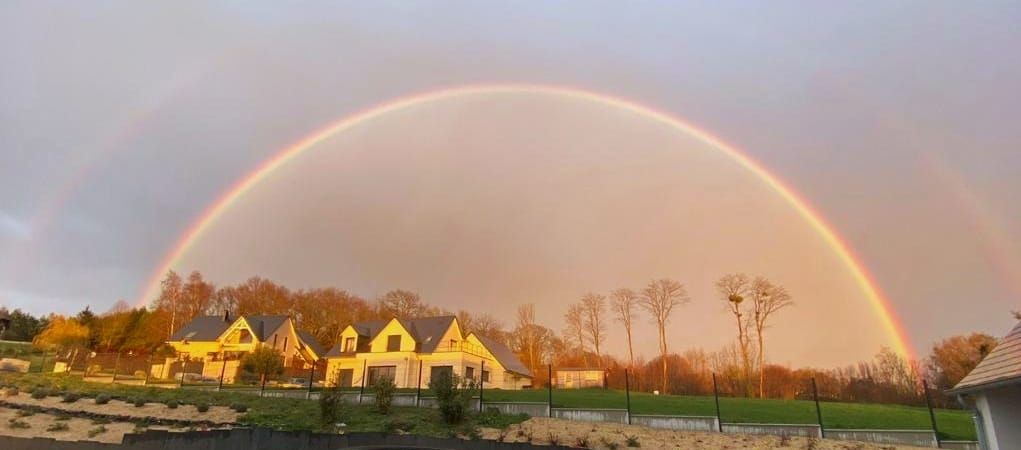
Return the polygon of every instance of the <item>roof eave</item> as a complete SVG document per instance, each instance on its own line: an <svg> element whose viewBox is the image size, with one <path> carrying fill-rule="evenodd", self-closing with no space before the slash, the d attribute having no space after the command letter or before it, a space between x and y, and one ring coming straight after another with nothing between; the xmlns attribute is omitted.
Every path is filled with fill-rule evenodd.
<svg viewBox="0 0 1021 450"><path fill-rule="evenodd" d="M961 387L957 387L945 391L945 395L964 395L986 390L1017 385L1021 385L1021 377L1014 377L1012 378L1002 379L978 384Z"/></svg>

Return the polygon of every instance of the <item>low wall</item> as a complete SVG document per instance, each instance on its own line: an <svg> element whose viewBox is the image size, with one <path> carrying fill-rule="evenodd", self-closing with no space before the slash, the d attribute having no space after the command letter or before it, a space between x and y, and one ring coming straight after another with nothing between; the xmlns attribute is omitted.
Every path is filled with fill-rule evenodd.
<svg viewBox="0 0 1021 450"><path fill-rule="evenodd" d="M555 418L578 421L597 422L607 422L627 424L627 411L618 409L588 409L566 408L553 408L552 415Z"/></svg>
<svg viewBox="0 0 1021 450"><path fill-rule="evenodd" d="M484 402L484 409L495 408L501 412L507 414L525 414L532 417L545 417L549 416L549 409L547 403L505 402Z"/></svg>
<svg viewBox="0 0 1021 450"><path fill-rule="evenodd" d="M677 416L655 415L641 415L631 414L631 423L635 425L641 425L656 428L687 431L693 431L714 432L718 431L718 426L716 417L704 416Z"/></svg>
<svg viewBox="0 0 1021 450"><path fill-rule="evenodd" d="M30 365L30 361L18 359L10 358L2 358L0 361L0 371L10 371L15 372L28 373Z"/></svg>
<svg viewBox="0 0 1021 450"><path fill-rule="evenodd" d="M821 428L817 425L787 424L764 424L742 423L724 423L722 426L723 432L730 433L760 434L808 437L821 437Z"/></svg>
<svg viewBox="0 0 1021 450"><path fill-rule="evenodd" d="M981 450L978 441L941 441L941 448L947 449L962 450Z"/></svg>
<svg viewBox="0 0 1021 450"><path fill-rule="evenodd" d="M908 445L922 447L936 447L937 443L934 433L930 431L914 430L878 430L856 429L825 429L825 438L856 441L861 441L874 443Z"/></svg>

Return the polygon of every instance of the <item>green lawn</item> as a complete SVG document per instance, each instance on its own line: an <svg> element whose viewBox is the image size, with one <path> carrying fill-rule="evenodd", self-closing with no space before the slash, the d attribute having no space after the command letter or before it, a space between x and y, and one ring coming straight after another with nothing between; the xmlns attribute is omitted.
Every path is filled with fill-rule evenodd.
<svg viewBox="0 0 1021 450"><path fill-rule="evenodd" d="M900 429L927 429L931 427L927 409L900 405L821 402L824 427L829 428ZM734 398L720 397L721 416L724 422L807 424L817 424L815 407L812 401ZM632 392L631 397L631 406L633 414L687 415L715 416L715 405L713 397L656 395ZM553 390L553 403L555 407L603 408L622 409L626 407L625 392L616 390L590 389ZM970 412L958 410L936 410L937 424L944 437L950 439L975 440L976 436ZM491 401L510 401L547 402L547 390L514 391L492 390L484 392L485 399Z"/></svg>
<svg viewBox="0 0 1021 450"><path fill-rule="evenodd" d="M185 389L133 386L117 384L85 382L80 377L63 374L21 374L0 372L0 386L15 386L25 392L36 387L45 387L55 394L59 392L75 392L87 397L78 401L87 402L101 393L120 400L143 398L148 402L163 403L173 400L183 404L203 404L227 406L239 404L248 406L248 411L238 421L245 425L285 430L300 430L323 431L318 402L291 398L262 398L248 394L227 391L221 392L199 389ZM468 433L473 422L454 428L444 424L437 410L424 408L404 407L393 407L389 415L380 414L372 405L347 405L343 420L347 425L344 429L349 432L378 432L400 430L428 436L447 437L455 432ZM504 427L523 421L526 417L518 415L487 414L475 419L478 425Z"/></svg>

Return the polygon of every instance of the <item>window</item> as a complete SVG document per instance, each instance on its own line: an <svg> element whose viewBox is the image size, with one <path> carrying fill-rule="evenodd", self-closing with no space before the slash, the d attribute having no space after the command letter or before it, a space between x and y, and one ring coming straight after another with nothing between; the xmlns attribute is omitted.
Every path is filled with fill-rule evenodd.
<svg viewBox="0 0 1021 450"><path fill-rule="evenodd" d="M378 380L382 378L388 378L392 380L396 380L396 366L372 366L368 368L368 385L373 385Z"/></svg>
<svg viewBox="0 0 1021 450"><path fill-rule="evenodd" d="M430 379L436 379L445 374L448 376L453 376L453 366L434 366L430 368Z"/></svg>
<svg viewBox="0 0 1021 450"><path fill-rule="evenodd" d="M481 381L486 383L490 382L490 372L486 370L482 370L481 375Z"/></svg>
<svg viewBox="0 0 1021 450"><path fill-rule="evenodd" d="M476 370L472 367L466 367L465 370L465 378L470 379L474 379L475 371Z"/></svg>
<svg viewBox="0 0 1021 450"><path fill-rule="evenodd" d="M289 337L285 336L283 341L282 350L286 352L288 348L287 343L288 345L288 338Z"/></svg>
<svg viewBox="0 0 1021 450"><path fill-rule="evenodd" d="M346 352L354 352L355 350L355 343L356 339L352 337L347 337L349 338L345 338L343 351Z"/></svg>
<svg viewBox="0 0 1021 450"><path fill-rule="evenodd" d="M449 342L449 349L450 351L454 351L457 347L458 340L451 339Z"/></svg>
<svg viewBox="0 0 1021 450"><path fill-rule="evenodd" d="M338 374L337 385L339 387L353 387L353 375L354 369L340 369Z"/></svg>
<svg viewBox="0 0 1021 450"><path fill-rule="evenodd" d="M401 335L388 335L387 346L386 351L393 352L400 351L401 343Z"/></svg>

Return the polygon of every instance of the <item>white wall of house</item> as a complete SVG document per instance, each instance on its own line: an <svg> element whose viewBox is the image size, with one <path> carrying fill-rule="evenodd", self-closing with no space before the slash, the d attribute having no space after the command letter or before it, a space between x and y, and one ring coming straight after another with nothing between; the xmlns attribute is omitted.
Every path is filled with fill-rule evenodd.
<svg viewBox="0 0 1021 450"><path fill-rule="evenodd" d="M988 450L1013 450L1021 448L1021 386L1016 385L986 390L975 394L975 404L980 414L987 441Z"/></svg>

